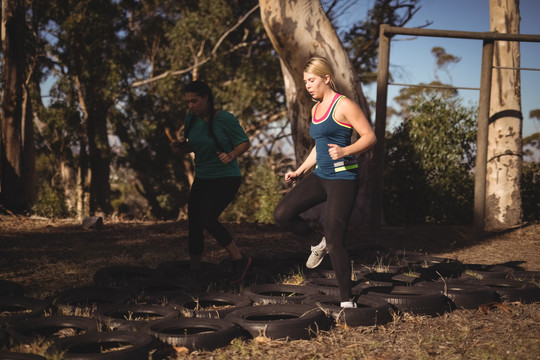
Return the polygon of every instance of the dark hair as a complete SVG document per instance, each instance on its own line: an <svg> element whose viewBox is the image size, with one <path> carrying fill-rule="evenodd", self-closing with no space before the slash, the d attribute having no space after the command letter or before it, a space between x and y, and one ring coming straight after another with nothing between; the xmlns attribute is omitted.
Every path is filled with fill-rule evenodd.
<svg viewBox="0 0 540 360"><path fill-rule="evenodd" d="M215 110L214 101L214 97L211 89L204 81L197 80L188 84L184 89L184 93L194 93L201 97L208 97L210 118L212 118L214 114Z"/></svg>
<svg viewBox="0 0 540 360"><path fill-rule="evenodd" d="M207 97L209 105L209 121L208 123L210 136L213 138L218 148L218 150L223 151L223 149L220 144L213 130L213 120L215 113L214 97L211 89L204 81L196 80L186 85L184 89L184 93L194 93L201 97ZM187 137L187 135L193 123L194 122L190 121L190 125L188 129L184 130Z"/></svg>

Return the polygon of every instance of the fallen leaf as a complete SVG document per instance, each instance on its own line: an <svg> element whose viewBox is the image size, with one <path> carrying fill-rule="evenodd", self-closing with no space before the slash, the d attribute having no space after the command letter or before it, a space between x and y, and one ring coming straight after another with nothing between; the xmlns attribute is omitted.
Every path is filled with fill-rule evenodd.
<svg viewBox="0 0 540 360"><path fill-rule="evenodd" d="M493 303L492 305L495 307L497 307L501 309L507 313L510 314L510 309L505 305L501 303Z"/></svg>
<svg viewBox="0 0 540 360"><path fill-rule="evenodd" d="M340 322L341 323L336 323L336 327L343 328L343 329L349 331L347 330L351 330L351 329L346 323Z"/></svg>
<svg viewBox="0 0 540 360"><path fill-rule="evenodd" d="M189 349L187 347L183 347L179 346L181 347L174 347L174 349L178 355L185 355L189 354Z"/></svg>
<svg viewBox="0 0 540 360"><path fill-rule="evenodd" d="M490 303L488 304L483 304L479 306L479 310L485 314L488 314L490 310L495 308L499 308L506 312L506 313L510 313L510 311L508 307L501 303Z"/></svg>

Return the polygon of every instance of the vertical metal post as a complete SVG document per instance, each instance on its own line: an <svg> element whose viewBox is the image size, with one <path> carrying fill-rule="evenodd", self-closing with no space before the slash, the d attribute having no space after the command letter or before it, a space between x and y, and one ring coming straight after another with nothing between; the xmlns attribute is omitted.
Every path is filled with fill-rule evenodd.
<svg viewBox="0 0 540 360"><path fill-rule="evenodd" d="M486 182L487 160L488 138L490 102L492 75L492 69L494 49L494 40L483 40L483 46L481 72L481 77L479 103L478 118L477 145L474 197L474 215L473 224L475 237L480 238L484 234L486 199Z"/></svg>
<svg viewBox="0 0 540 360"><path fill-rule="evenodd" d="M373 167L374 173L372 177L373 185L373 192L371 208L371 219L372 231L377 231L380 227L382 212L383 184L384 157L387 108L387 99L389 71L390 37L385 34L385 30L390 25L384 24L380 26L379 51L379 55L377 85L376 112L375 123L375 133L377 140L374 150L374 165Z"/></svg>

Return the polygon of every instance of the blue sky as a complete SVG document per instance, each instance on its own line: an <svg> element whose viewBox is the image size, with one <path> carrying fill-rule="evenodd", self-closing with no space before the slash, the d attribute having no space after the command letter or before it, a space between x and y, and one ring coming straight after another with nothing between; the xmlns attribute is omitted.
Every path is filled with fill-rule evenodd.
<svg viewBox="0 0 540 360"><path fill-rule="evenodd" d="M480 82L480 74L482 47L482 40L453 39L424 37L413 38L401 35L393 38L391 43L390 70L394 77L394 82L412 84L432 82L435 78L435 59L431 52L432 47L441 46L449 53L462 59L459 63L449 68L451 79L443 72L438 72L441 82L451 82L454 86L479 88ZM489 32L489 0L424 0L420 2L421 9L405 27L414 27L422 25L429 21L434 22L428 28L432 29ZM524 137L540 131L540 121L529 118L529 114L531 110L540 108L540 71L521 71L522 87L522 110L524 117L523 133ZM540 0L520 0L520 12L521 16L520 33L540 35ZM521 68L540 68L540 43L523 43L521 45ZM478 90L459 90L460 95L464 98L464 104L477 104L479 95ZM374 0L359 0L354 10L365 17L367 13L367 8L372 6ZM389 86L388 105L393 105L392 100L400 90L400 86ZM370 86L363 89L367 96L374 100L376 96L376 86ZM395 120L390 120L389 126L395 125Z"/></svg>
<svg viewBox="0 0 540 360"><path fill-rule="evenodd" d="M404 36L395 36L391 42L390 69L394 77L394 82L414 84L432 82L435 78L435 59L431 52L432 47L441 46L448 53L461 58L459 63L450 68L451 79L443 72L438 72L441 82L451 82L454 86L478 88L480 83L480 73L482 46L482 40L453 39L424 37L413 38ZM406 26L411 27L421 26L428 21L432 21L431 29L472 31L489 31L489 0L422 0L420 3L421 9ZM540 121L529 118L529 114L531 110L540 108L540 71L522 71L522 110L524 118L523 135L527 136L540 131ZM520 0L521 26L521 34L540 34L540 0ZM367 16L368 9L372 7L375 0L358 0L339 20L344 29ZM521 44L521 66L525 68L540 68L540 43L525 43ZM464 99L464 103L476 106L480 91L472 90L460 90L460 94ZM393 98L399 94L400 86L389 86L388 105L393 106ZM372 100L376 100L376 84L364 88L364 93ZM51 79L41 90L48 94ZM397 119L391 119L388 126L395 126Z"/></svg>

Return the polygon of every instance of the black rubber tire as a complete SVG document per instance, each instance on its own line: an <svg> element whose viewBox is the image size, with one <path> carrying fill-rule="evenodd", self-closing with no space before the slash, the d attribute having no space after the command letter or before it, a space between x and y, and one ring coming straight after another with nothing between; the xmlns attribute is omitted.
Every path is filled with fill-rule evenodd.
<svg viewBox="0 0 540 360"><path fill-rule="evenodd" d="M342 308L340 305L340 297L335 295L315 295L306 298L303 303L309 305L318 306L330 314L337 323L342 323L352 327L361 326L368 326L381 325L390 322L393 318L392 314L393 310L392 306L386 301L376 297L368 295L359 296L355 301L357 308Z"/></svg>
<svg viewBox="0 0 540 360"><path fill-rule="evenodd" d="M475 309L484 304L487 304L499 301L499 295L489 287L469 282L456 280L445 280L447 281L427 282L423 282L419 283L415 286L433 289L439 292L449 298L456 309Z"/></svg>
<svg viewBox="0 0 540 360"><path fill-rule="evenodd" d="M156 269L163 277L168 278L178 278L191 277L192 274L191 263L188 259L184 261L169 261L161 263L157 265ZM207 262L202 262L201 267L201 271L224 271L218 264Z"/></svg>
<svg viewBox="0 0 540 360"><path fill-rule="evenodd" d="M366 295L369 291L373 291L374 289L375 288L382 287L389 290L381 290L380 292L390 291L395 285L394 283L390 282L363 281L362 281L352 287L352 294L355 296Z"/></svg>
<svg viewBox="0 0 540 360"><path fill-rule="evenodd" d="M30 344L34 342L38 339L49 340L63 336L57 332L72 329L76 331L76 334L65 335L62 337L79 335L86 333L98 332L97 320L91 318L75 316L44 316L17 321L8 325L7 329L13 339L20 343L26 344Z"/></svg>
<svg viewBox="0 0 540 360"><path fill-rule="evenodd" d="M175 318L180 315L178 311L172 307L150 304L139 304L135 305L107 305L98 307L92 315L104 328L110 330L133 331L137 331L146 326L148 323L166 319ZM134 318L136 319L130 320L127 318Z"/></svg>
<svg viewBox="0 0 540 360"><path fill-rule="evenodd" d="M429 281L430 280L436 280L441 277L446 278L458 278L465 270L464 265L458 260L449 258L433 256L425 253L406 251L404 252L400 251L396 251L393 253L405 263L407 263L408 271L416 272L420 274L423 280Z"/></svg>
<svg viewBox="0 0 540 360"><path fill-rule="evenodd" d="M308 278L305 282L305 287L311 287L317 290L318 292L329 295L340 295L338 281L334 278Z"/></svg>
<svg viewBox="0 0 540 360"><path fill-rule="evenodd" d="M433 276L434 279L439 279L440 277L447 278L458 278L462 275L465 270L464 264L459 261L455 259L444 258L436 257L429 257L427 261L428 261L429 266L435 273Z"/></svg>
<svg viewBox="0 0 540 360"><path fill-rule="evenodd" d="M404 261L408 263L413 263L424 259L429 256L428 254L420 251L410 251L402 249L403 250L397 249L390 249L387 253L388 258L389 257L393 257L402 261Z"/></svg>
<svg viewBox="0 0 540 360"><path fill-rule="evenodd" d="M230 321L222 319L196 318L175 318L154 322L146 327L147 332L162 342L175 347L187 347L190 351L197 350L212 350L226 346L235 338L239 337L241 333L240 329L237 325Z"/></svg>
<svg viewBox="0 0 540 360"><path fill-rule="evenodd" d="M376 287L368 289L367 294L376 296L386 301L402 312L407 312L416 315L420 315L435 316L440 315L451 310L448 298L439 292L429 289L416 286L412 287L400 286L396 286L391 288L385 287Z"/></svg>
<svg viewBox="0 0 540 360"><path fill-rule="evenodd" d="M0 296L24 296L24 287L20 284L12 281L6 280L0 280Z"/></svg>
<svg viewBox="0 0 540 360"><path fill-rule="evenodd" d="M19 296L0 296L0 326L16 321L42 315L50 307L47 302L39 299ZM11 315L7 314L11 313Z"/></svg>
<svg viewBox="0 0 540 360"><path fill-rule="evenodd" d="M64 351L65 353L63 358L66 360L148 360L150 351L154 349L155 339L147 333L142 332L111 331L113 332L100 332L71 337L64 338L56 340L53 344L47 351L52 354ZM107 349L114 349L114 351L100 352L104 347Z"/></svg>
<svg viewBox="0 0 540 360"><path fill-rule="evenodd" d="M414 264L429 266L436 266L440 264L460 263L459 261L454 259L442 257L433 256L428 254L421 255L407 255L403 258L409 265Z"/></svg>
<svg viewBox="0 0 540 360"><path fill-rule="evenodd" d="M62 313L65 312L73 313L78 308L91 308L100 305L115 305L125 304L129 302L134 294L125 289L109 288L93 286L89 286L87 287L83 287L70 289L63 292L56 297L54 304Z"/></svg>
<svg viewBox="0 0 540 360"><path fill-rule="evenodd" d="M369 273L364 273L362 279L363 280L371 282L387 282L391 283L394 281L392 280L394 276L398 275L398 273L396 272L367 272Z"/></svg>
<svg viewBox="0 0 540 360"><path fill-rule="evenodd" d="M326 269L320 269L310 269L304 273L306 279L315 278L319 278L336 279L335 271ZM356 269L352 268L352 277L353 281L358 281L362 279L364 274L368 272L365 268L360 269Z"/></svg>
<svg viewBox="0 0 540 360"><path fill-rule="evenodd" d="M512 268L501 265L495 265L473 264L464 264L465 269L461 277L461 278L466 279L484 279L501 278L503 279L509 277L507 276L515 270Z"/></svg>
<svg viewBox="0 0 540 360"><path fill-rule="evenodd" d="M309 274L306 274L308 278L318 278L316 277L322 278L335 279L336 277L335 271L332 269L312 269L307 273Z"/></svg>
<svg viewBox="0 0 540 360"><path fill-rule="evenodd" d="M0 350L6 343L7 345L8 339L9 341L9 336L7 332L6 332L4 328L0 327Z"/></svg>
<svg viewBox="0 0 540 360"><path fill-rule="evenodd" d="M48 359L44 357L39 355L26 353L18 353L14 352L0 351L0 359L3 360L46 360Z"/></svg>
<svg viewBox="0 0 540 360"><path fill-rule="evenodd" d="M273 304L271 305L266 305L246 307L236 310L228 314L225 319L234 322L243 329L253 338L260 336L264 336L273 339L308 339L316 335L318 330L328 330L332 322L320 308L313 306L301 304Z"/></svg>
<svg viewBox="0 0 540 360"><path fill-rule="evenodd" d="M213 283L217 283L224 279L224 273L227 271L217 264L208 262L202 262L201 269L195 270L191 269L191 262L187 260L185 261L170 261L159 264L156 269L160 277L164 278L175 279L181 278L194 280L205 285L209 285Z"/></svg>
<svg viewBox="0 0 540 360"><path fill-rule="evenodd" d="M293 273L289 268L282 267L279 263L274 266L255 265L253 262L243 281L246 286L257 284L274 283L278 282L289 275Z"/></svg>
<svg viewBox="0 0 540 360"><path fill-rule="evenodd" d="M252 305L252 302L250 298L244 295L221 293L201 293L193 295L185 295L180 297L174 298L169 301L168 305L178 310L183 315L186 317L213 318L223 319L227 314L239 308Z"/></svg>
<svg viewBox="0 0 540 360"><path fill-rule="evenodd" d="M283 278L291 274L295 270L288 266L286 262L280 259L265 257L252 257L252 263L246 277L247 283L251 284L274 283ZM223 260L220 264L222 268L232 270L232 260L228 258ZM298 272L297 268L296 272Z"/></svg>
<svg viewBox="0 0 540 360"><path fill-rule="evenodd" d="M272 304L300 304L306 296L314 295L320 293L317 289L310 287L297 285L275 284L262 284L260 285L255 285L248 287L243 290L242 294L249 297L255 304L265 305Z"/></svg>
<svg viewBox="0 0 540 360"><path fill-rule="evenodd" d="M411 263L404 272L407 273L416 273L423 281L435 281L441 278L449 278L453 279L461 277L465 269L464 265L458 261L444 258L428 258L426 260L415 263Z"/></svg>
<svg viewBox="0 0 540 360"><path fill-rule="evenodd" d="M96 286L104 287L123 288L127 287L129 283L135 280L139 280L153 278L158 274L157 270L145 267L124 265L117 266L111 266L102 268L97 270L94 275L94 282Z"/></svg>
<svg viewBox="0 0 540 360"><path fill-rule="evenodd" d="M133 289L136 293L137 303L161 304L166 303L170 299L189 293L196 293L201 291L202 284L189 278L178 278L174 279L166 278L152 278L149 279L130 281L128 287Z"/></svg>
<svg viewBox="0 0 540 360"><path fill-rule="evenodd" d="M533 271L518 270L510 272L508 275L507 273L507 278L510 279L523 281L532 282L536 282L540 281L540 271Z"/></svg>
<svg viewBox="0 0 540 360"><path fill-rule="evenodd" d="M417 277L404 274L400 271L404 270L402 269L396 273L386 273L370 272L362 274L362 278L359 280L373 284L378 284L384 286L387 284L391 284L394 286L411 286L421 281L420 276Z"/></svg>
<svg viewBox="0 0 540 360"><path fill-rule="evenodd" d="M390 265L383 265L381 266L373 265L366 267L365 266L360 269L365 275L370 274L373 276L379 276L385 278L388 276L392 276L400 273L406 270L408 264L402 263L404 264ZM382 280L372 279L378 281L386 281Z"/></svg>
<svg viewBox="0 0 540 360"><path fill-rule="evenodd" d="M528 303L532 303L540 301L540 288L530 282L510 279L485 279L483 280L471 280L471 281L488 287L495 291L500 297L501 301Z"/></svg>
<svg viewBox="0 0 540 360"><path fill-rule="evenodd" d="M391 281L394 285L403 286L412 286L418 283L423 281L423 280L420 274L417 274L413 275L401 273L401 274L394 275L391 279Z"/></svg>

